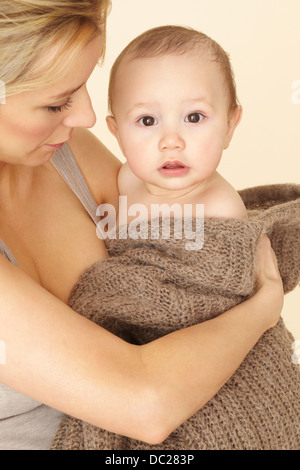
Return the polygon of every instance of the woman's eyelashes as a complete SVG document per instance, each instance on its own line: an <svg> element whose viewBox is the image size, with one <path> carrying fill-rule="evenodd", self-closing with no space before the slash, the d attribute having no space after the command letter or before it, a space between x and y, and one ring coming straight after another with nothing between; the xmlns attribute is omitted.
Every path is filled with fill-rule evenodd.
<svg viewBox="0 0 300 470"><path fill-rule="evenodd" d="M48 111L51 112L55 113L65 111L63 110L68 110L71 106L72 105L72 101L70 97L63 105L57 106L48 106Z"/></svg>
<svg viewBox="0 0 300 470"><path fill-rule="evenodd" d="M197 124L204 120L205 118L204 114L200 112L191 112L193 113L189 113L184 119L184 123L185 122L193 124ZM142 117L137 120L138 124L144 127L150 127L158 124L158 121L154 117L150 115L147 115Z"/></svg>

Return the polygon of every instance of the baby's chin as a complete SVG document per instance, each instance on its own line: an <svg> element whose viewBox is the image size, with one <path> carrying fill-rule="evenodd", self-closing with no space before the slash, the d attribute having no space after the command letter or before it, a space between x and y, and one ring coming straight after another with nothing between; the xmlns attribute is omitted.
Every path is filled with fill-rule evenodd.
<svg viewBox="0 0 300 470"><path fill-rule="evenodd" d="M169 178L161 182L153 184L145 182L145 186L149 194L161 199L165 198L171 200L175 200L187 196L196 192L198 193L204 185L203 186L203 182L195 182L188 181L184 178L172 177L174 178Z"/></svg>

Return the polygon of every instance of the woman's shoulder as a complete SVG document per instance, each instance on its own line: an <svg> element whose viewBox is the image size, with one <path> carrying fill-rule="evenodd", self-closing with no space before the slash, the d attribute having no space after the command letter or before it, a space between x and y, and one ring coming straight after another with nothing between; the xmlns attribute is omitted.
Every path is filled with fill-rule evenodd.
<svg viewBox="0 0 300 470"><path fill-rule="evenodd" d="M92 132L86 129L76 129L69 145L81 171L86 180L97 203L109 202L112 203L117 194L117 178L121 163L105 146Z"/></svg>

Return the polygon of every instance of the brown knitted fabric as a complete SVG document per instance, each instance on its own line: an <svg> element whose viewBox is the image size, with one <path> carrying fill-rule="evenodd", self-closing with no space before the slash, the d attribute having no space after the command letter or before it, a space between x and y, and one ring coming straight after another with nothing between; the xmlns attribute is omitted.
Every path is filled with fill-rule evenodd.
<svg viewBox="0 0 300 470"><path fill-rule="evenodd" d="M240 192L248 210L249 218L241 220L209 219L205 221L203 248L198 251L185 250L185 240L164 239L154 240L108 240L108 247L112 258L96 264L85 271L74 288L70 298L70 306L78 312L132 343L143 344L168 333L209 319L233 307L254 293L254 263L257 244L264 232L269 235L277 257L285 291L289 292L298 285L300 277L300 185L274 185L253 188ZM53 449L152 450L293 450L300 449L300 368L291 361L293 339L281 319L276 326L266 332L251 351L233 376L208 403L175 431L161 445L150 445L105 431L67 416L63 420L53 444Z"/></svg>

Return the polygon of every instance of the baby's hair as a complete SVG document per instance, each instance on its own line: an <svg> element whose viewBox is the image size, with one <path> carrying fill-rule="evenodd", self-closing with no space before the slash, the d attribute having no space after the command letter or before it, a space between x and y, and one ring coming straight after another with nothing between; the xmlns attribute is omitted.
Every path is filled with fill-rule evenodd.
<svg viewBox="0 0 300 470"><path fill-rule="evenodd" d="M230 99L229 111L235 110L239 104L237 96L234 76L230 61L229 56L218 43L203 33L188 27L168 25L151 29L145 32L130 42L127 47L123 50L114 63L111 69L108 96L108 101L109 113L113 114L113 92L116 80L117 73L120 65L126 57L130 60L146 58L153 58L171 54L185 54L191 52L198 51L204 54L212 61L217 63L224 78L226 89Z"/></svg>

